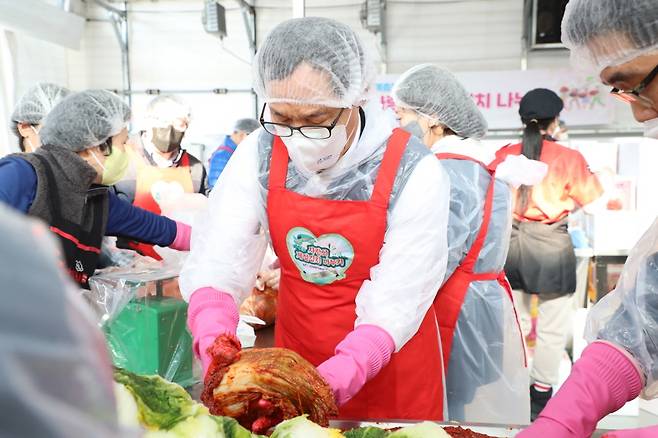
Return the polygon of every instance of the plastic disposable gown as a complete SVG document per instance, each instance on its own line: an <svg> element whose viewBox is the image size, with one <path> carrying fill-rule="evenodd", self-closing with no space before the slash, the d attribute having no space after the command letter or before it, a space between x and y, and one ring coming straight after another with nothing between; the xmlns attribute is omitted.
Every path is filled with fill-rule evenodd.
<svg viewBox="0 0 658 438"><path fill-rule="evenodd" d="M525 359L523 339L510 296L497 280L471 282L463 304L456 328L446 377L449 414L450 420L510 424L525 424L529 422L529 379ZM486 194L491 175L481 166L471 161L449 159L441 161L451 180L451 197L448 233L449 255L446 279L452 274L475 241L481 225ZM509 245L512 220L510 190L507 183L497 179L494 191L494 203L487 236L475 268L476 272L498 272L503 270ZM489 157L477 141L450 136L433 146L433 152L448 152L466 155L484 162Z"/></svg>
<svg viewBox="0 0 658 438"><path fill-rule="evenodd" d="M646 383L641 394L643 398L650 399L658 397L658 221L657 219L632 250L627 260L615 290L608 294L592 308L588 317L585 333L587 341L602 340L611 342L626 349L638 362L646 378Z"/></svg>

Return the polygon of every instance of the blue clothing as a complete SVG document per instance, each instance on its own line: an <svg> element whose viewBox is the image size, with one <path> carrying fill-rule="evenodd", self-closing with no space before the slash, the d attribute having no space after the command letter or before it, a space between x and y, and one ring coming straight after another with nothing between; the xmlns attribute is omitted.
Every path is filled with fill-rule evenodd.
<svg viewBox="0 0 658 438"><path fill-rule="evenodd" d="M230 135L227 135L222 145L218 147L211 157L209 164L208 179L208 186L212 189L238 145L231 139Z"/></svg>
<svg viewBox="0 0 658 438"><path fill-rule="evenodd" d="M4 203L24 213L28 212L36 196L37 178L36 172L32 166L28 161L14 157L6 157L0 161L0 202Z"/></svg>
<svg viewBox="0 0 658 438"><path fill-rule="evenodd" d="M166 246L170 245L175 240L177 228L175 221L163 216L157 215L136 207L124 200L119 199L113 191L109 191L109 212L105 235L126 237L143 242ZM36 196L37 182L37 174L30 163L20 158L11 156L0 159L0 202L27 214Z"/></svg>

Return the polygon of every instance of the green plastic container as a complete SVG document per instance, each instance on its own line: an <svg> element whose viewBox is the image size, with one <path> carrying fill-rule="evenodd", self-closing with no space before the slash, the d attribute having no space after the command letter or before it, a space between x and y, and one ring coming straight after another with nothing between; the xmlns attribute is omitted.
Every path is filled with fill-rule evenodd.
<svg viewBox="0 0 658 438"><path fill-rule="evenodd" d="M156 296L132 300L110 323L105 325L104 330L114 365L135 373L145 375L157 374L168 380L187 388L196 382L193 376L192 339L186 327L187 311L187 303L174 298Z"/></svg>

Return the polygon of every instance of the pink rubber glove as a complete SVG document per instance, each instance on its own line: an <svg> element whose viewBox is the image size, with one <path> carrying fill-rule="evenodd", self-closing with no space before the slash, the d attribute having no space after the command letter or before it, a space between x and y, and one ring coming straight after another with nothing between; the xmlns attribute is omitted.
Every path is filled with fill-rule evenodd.
<svg viewBox="0 0 658 438"><path fill-rule="evenodd" d="M180 251L189 251L190 249L191 230L192 230L190 226L181 222L176 222L177 229L176 236L173 242L168 246L171 248Z"/></svg>
<svg viewBox="0 0 658 438"><path fill-rule="evenodd" d="M236 334L239 317L237 305L231 295L211 288L203 288L194 292L189 301L187 322L193 338L193 350L202 363L204 377L212 360L206 350L212 345L217 336L227 333L234 335Z"/></svg>
<svg viewBox="0 0 658 438"><path fill-rule="evenodd" d="M651 427L636 429L623 430L607 433L601 438L653 438L658 437L658 426L653 426Z"/></svg>
<svg viewBox="0 0 658 438"><path fill-rule="evenodd" d="M555 396L548 403L535 422L516 437L523 438L537 437L566 438L579 438L590 437L594 431L599 420L608 414L620 409L626 402L632 400L638 396L643 386L643 381L637 365L633 359L624 351L610 343L597 341L591 344L584 350L581 358L575 363L568 379Z"/></svg>
<svg viewBox="0 0 658 438"><path fill-rule="evenodd" d="M374 325L360 325L347 335L336 347L335 355L318 366L318 371L332 388L337 405L342 406L358 393L365 383L378 374L383 367L387 365L395 348L395 343L386 331Z"/></svg>

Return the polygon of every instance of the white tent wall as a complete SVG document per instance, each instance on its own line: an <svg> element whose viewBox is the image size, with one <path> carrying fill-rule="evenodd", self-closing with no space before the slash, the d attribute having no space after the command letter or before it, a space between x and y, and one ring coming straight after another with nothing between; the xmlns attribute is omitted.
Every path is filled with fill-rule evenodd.
<svg viewBox="0 0 658 438"><path fill-rule="evenodd" d="M255 108L253 95L249 92L230 92L226 94L213 94L212 89L249 89L251 85L251 66L238 60L222 49L221 39L205 32L201 23L201 11L204 3L200 1L129 1L129 44L134 130L139 129L146 104L155 96L146 94L144 90L161 90L162 94L173 91L192 107L192 122L185 140L195 155L206 158L219 143L223 134L229 133L235 120L244 117L253 117ZM89 19L80 52L69 51L69 84L73 89L100 88L122 90L121 52L111 23L107 22L107 11L88 1L87 15ZM241 13L236 4L227 4L226 18L229 35L224 40L223 45L246 60L251 58ZM123 6L122 2L108 3L120 10Z"/></svg>

